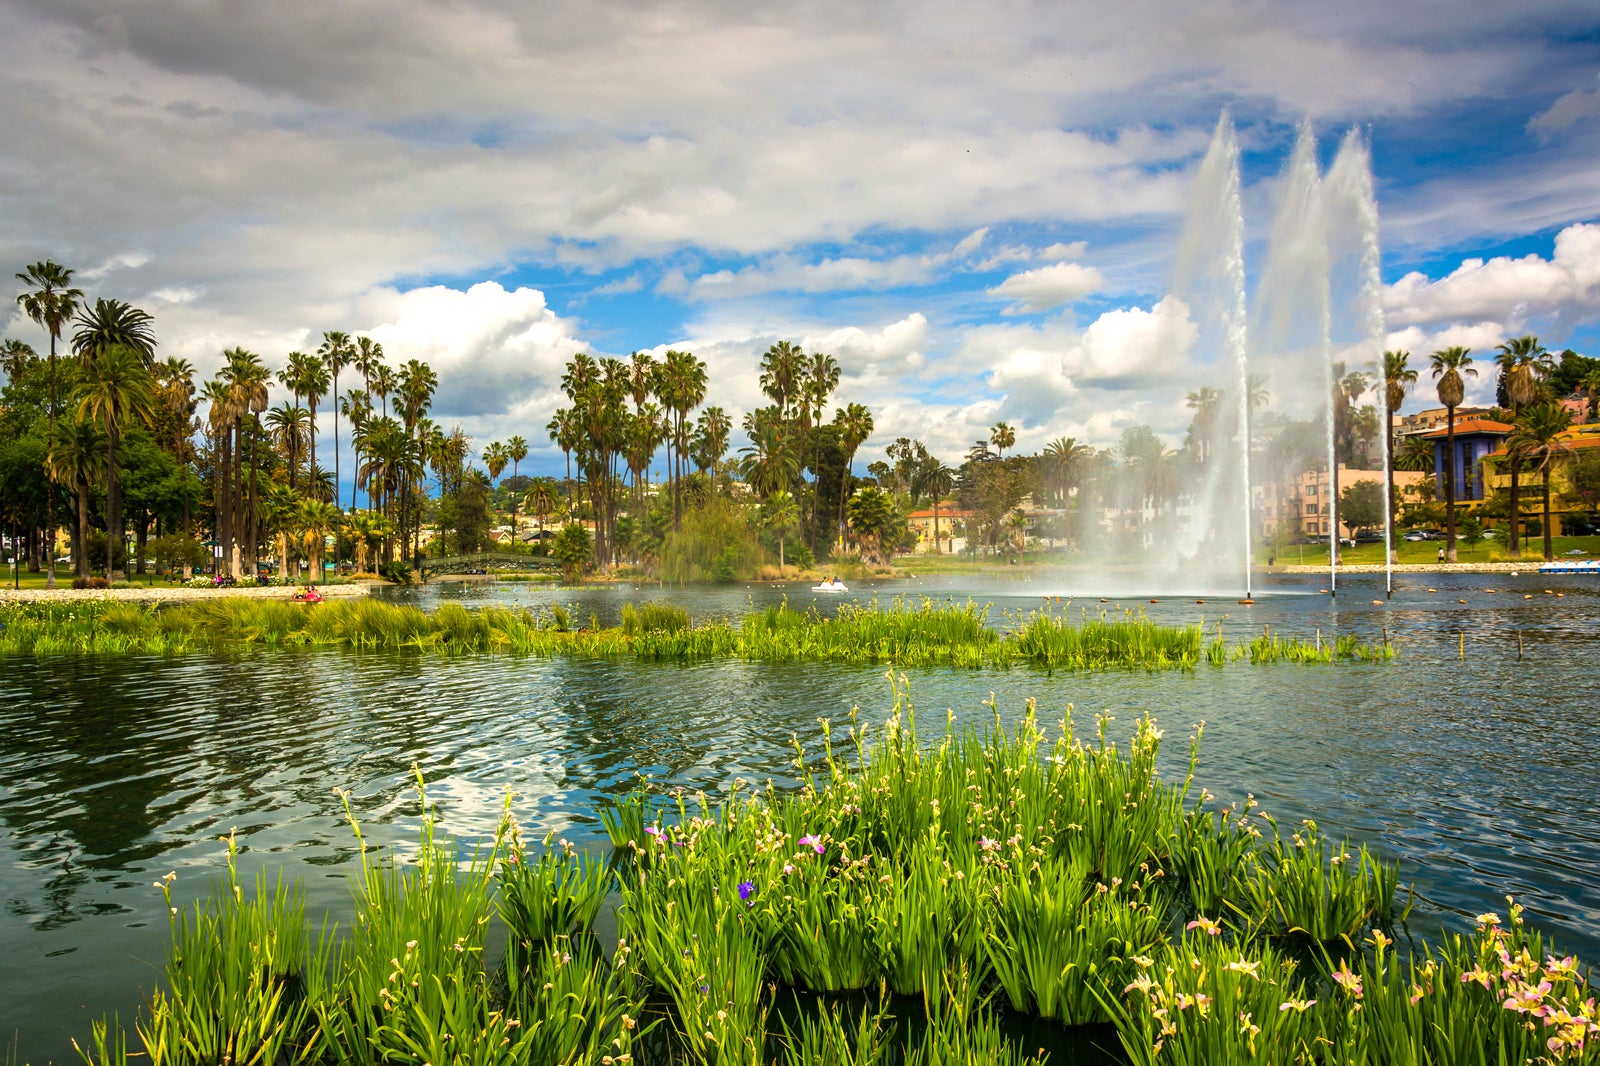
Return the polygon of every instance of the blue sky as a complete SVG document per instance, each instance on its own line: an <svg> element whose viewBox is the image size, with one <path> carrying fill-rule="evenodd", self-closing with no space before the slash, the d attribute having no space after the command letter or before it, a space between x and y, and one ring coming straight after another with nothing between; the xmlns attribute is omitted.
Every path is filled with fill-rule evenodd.
<svg viewBox="0 0 1600 1066"><path fill-rule="evenodd" d="M276 364L330 328L373 335L394 360L427 358L442 377L435 417L484 443L520 432L536 449L524 467L554 473L562 461L543 433L569 355L689 347L709 363L711 397L739 415L760 402L755 365L776 339L834 353L846 370L837 401L868 403L878 422L867 456L901 434L918 437L952 461L999 419L1011 421L1025 450L1066 434L1104 445L1138 422L1176 439L1188 420L1181 396L1202 381L1188 350L1187 310L1166 291L1193 176L1221 110L1234 115L1243 149L1248 272L1259 275L1281 171L1302 120L1314 124L1324 165L1351 126L1369 136L1381 214L1389 341L1419 355L1453 342L1484 351L1523 331L1600 355L1600 10L1591 3L1369 2L1326 10L1291 4L1140 2L1112 5L908 3L877 5L655 4L400 0L332 5L287 1L243 9L179 0L1 0L0 258L17 268L46 256L76 267L89 293L129 299L154 313L163 349L210 373L224 348L243 344ZM13 315L4 333L37 342L37 330Z"/></svg>

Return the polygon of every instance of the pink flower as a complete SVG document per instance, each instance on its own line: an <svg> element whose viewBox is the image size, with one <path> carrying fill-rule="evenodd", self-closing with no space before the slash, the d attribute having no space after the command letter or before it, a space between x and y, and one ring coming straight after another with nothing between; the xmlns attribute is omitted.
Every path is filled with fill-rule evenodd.
<svg viewBox="0 0 1600 1066"><path fill-rule="evenodd" d="M991 838L985 837L981 837L979 843L981 850L987 852L991 852L997 850L999 845L997 841Z"/></svg>
<svg viewBox="0 0 1600 1066"><path fill-rule="evenodd" d="M799 846L804 847L808 846L812 847L817 855L823 855L825 848L822 840L819 836L811 835L801 836L797 842Z"/></svg>

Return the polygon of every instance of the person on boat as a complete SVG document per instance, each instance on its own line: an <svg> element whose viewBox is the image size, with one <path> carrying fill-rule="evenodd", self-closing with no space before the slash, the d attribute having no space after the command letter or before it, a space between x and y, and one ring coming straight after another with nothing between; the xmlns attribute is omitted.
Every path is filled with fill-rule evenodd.
<svg viewBox="0 0 1600 1066"><path fill-rule="evenodd" d="M318 603L323 602L323 598L315 586L311 586L305 594L304 601L308 603Z"/></svg>

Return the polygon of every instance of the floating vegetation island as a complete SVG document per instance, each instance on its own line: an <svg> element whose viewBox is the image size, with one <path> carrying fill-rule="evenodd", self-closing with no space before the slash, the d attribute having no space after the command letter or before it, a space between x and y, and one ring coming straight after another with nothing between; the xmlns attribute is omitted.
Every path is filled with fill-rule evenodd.
<svg viewBox="0 0 1600 1066"><path fill-rule="evenodd" d="M638 792L597 811L615 847L605 863L562 843L531 848L521 838L508 796L499 832L471 858L440 838L424 794L421 845L410 859L375 860L362 846L353 924L307 923L298 886L240 884L230 837L226 880L193 908L173 907L165 979L130 1034L154 1063L739 1064L974 1064L1076 1060L1041 1044L1089 1040L1113 1061L1136 1063L1594 1063L1600 1055L1600 1022L1585 971L1525 925L1519 908L1478 918L1474 932L1396 953L1406 915L1397 868L1364 848L1328 841L1312 822L1283 828L1252 803L1222 808L1193 784L1198 734L1183 783L1161 781L1155 769L1162 734L1148 719L1137 722L1126 750L1109 740L1107 719L1088 740L1040 726L1030 707L1019 723L920 736L903 689L891 718L870 736L851 716L847 737L797 761L801 788L736 791L722 800ZM88 1062L119 1066L141 1051L113 1019L95 1027ZM594 924L614 900L616 940L602 943ZM157 884L172 906L171 878Z"/></svg>
<svg viewBox="0 0 1600 1066"><path fill-rule="evenodd" d="M737 625L720 622L693 624L683 609L662 604L625 605L618 627L578 626L567 609L468 608L449 603L433 611L373 599L343 600L315 604L228 597L159 607L106 601L16 604L0 609L0 654L174 654L255 646L344 646L349 648L691 662L728 658L775 662L889 663L899 667L1005 668L1023 664L1054 670L1189 668L1233 662L1387 660L1395 655L1392 644L1369 645L1347 635L1327 642L1262 633L1229 642L1221 627L1161 625L1131 611L1118 614L1040 610L1007 616L1000 629L987 624L987 606L897 599L891 606L844 604L832 618L782 605L746 614Z"/></svg>

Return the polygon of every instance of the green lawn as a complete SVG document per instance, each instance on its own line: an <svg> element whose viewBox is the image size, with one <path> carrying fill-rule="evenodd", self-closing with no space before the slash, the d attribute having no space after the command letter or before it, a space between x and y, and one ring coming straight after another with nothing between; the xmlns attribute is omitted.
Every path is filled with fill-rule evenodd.
<svg viewBox="0 0 1600 1066"><path fill-rule="evenodd" d="M1503 538L1484 539L1472 547L1458 540L1457 561L1462 563L1510 561ZM1442 540L1411 542L1402 540L1397 541L1399 550L1398 561L1402 564L1421 564L1436 563L1439 549L1445 544ZM1275 558L1278 564L1326 565L1328 556L1326 543L1312 545L1290 546ZM1357 565L1364 564L1383 565L1383 544L1373 543L1342 548L1341 557L1344 564ZM1573 548L1581 549L1596 557L1600 557L1600 537L1564 537L1553 537L1553 552L1559 558ZM1542 537L1533 537L1524 542L1522 559L1536 562L1542 560ZM1259 561L1271 558L1270 549L1263 545L1257 549Z"/></svg>

